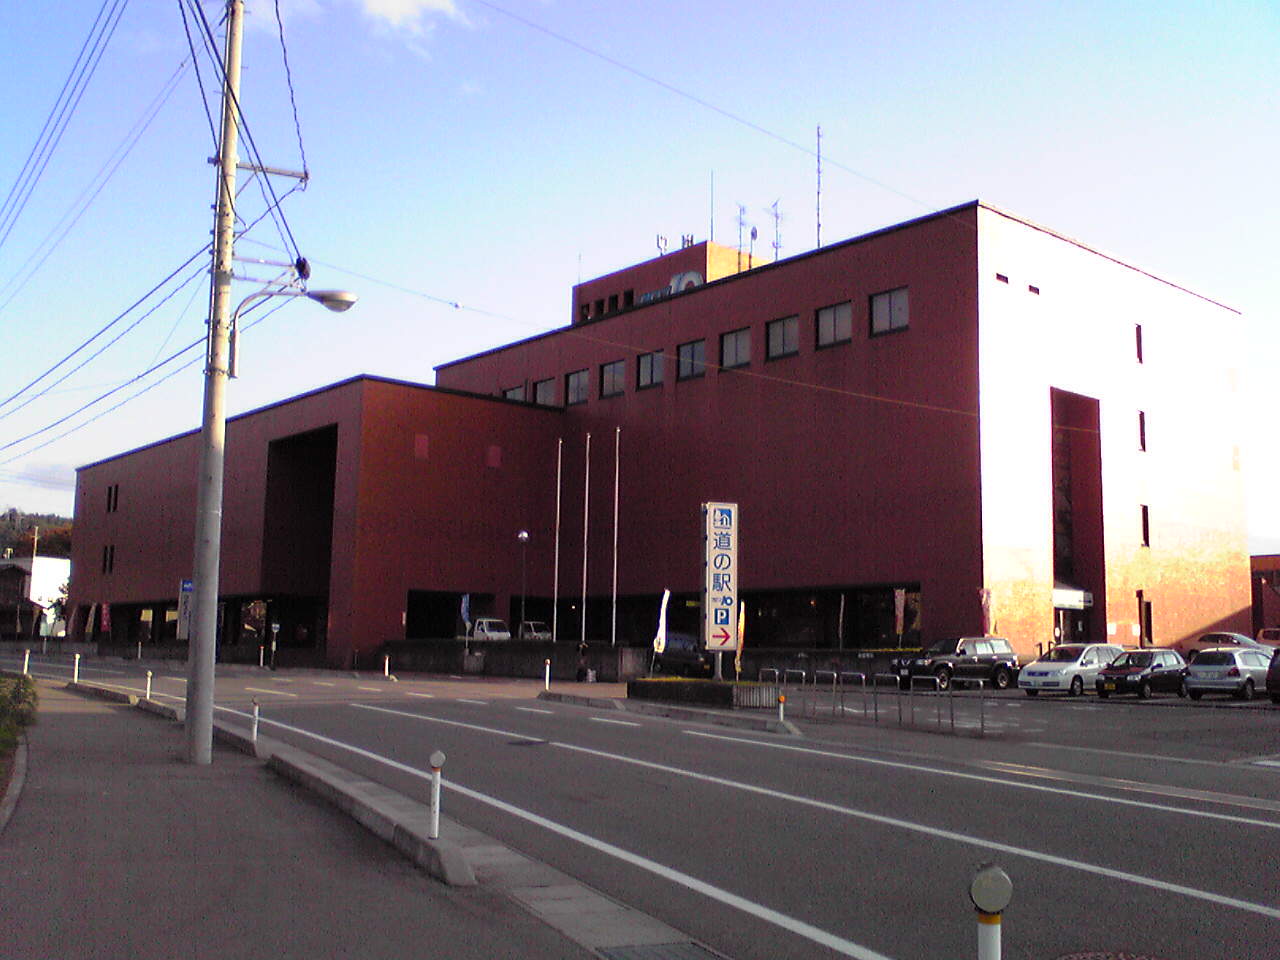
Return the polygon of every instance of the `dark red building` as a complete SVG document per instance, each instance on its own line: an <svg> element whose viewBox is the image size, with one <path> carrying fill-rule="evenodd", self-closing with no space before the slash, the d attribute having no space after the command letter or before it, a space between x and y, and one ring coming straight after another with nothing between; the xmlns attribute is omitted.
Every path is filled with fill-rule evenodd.
<svg viewBox="0 0 1280 960"><path fill-rule="evenodd" d="M1236 312L1067 238L982 204L972 203L765 266L715 244L696 244L575 288L570 326L437 368L437 388L360 377L245 415L230 422L221 595L227 600L223 644L252 647L271 618L298 654L346 665L395 641L453 635L465 595L472 614L518 618L522 595L531 619L555 619L561 640L580 634L585 568L589 640L648 644L664 587L675 593L674 619L695 621L702 580L701 503L738 502L748 646L830 650L894 646L951 635L999 632L1028 653L1060 636L1165 644L1209 628L1248 629L1250 600L1241 475L1240 318ZM197 438L193 433L80 469L73 606L101 634L101 604L110 604L112 640L170 636L179 581L190 570Z"/></svg>

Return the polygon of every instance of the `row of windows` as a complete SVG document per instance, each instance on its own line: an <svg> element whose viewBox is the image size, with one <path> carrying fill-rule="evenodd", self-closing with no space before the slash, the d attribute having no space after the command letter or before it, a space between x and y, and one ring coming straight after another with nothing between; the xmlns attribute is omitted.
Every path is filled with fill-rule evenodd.
<svg viewBox="0 0 1280 960"><path fill-rule="evenodd" d="M108 513L117 512L119 503L119 484L114 484L107 487L107 501L106 510Z"/></svg>
<svg viewBox="0 0 1280 960"><path fill-rule="evenodd" d="M877 336L907 329L909 325L909 289L903 287L872 295L869 307L869 335ZM815 314L815 345L819 349L850 342L853 338L853 313L851 300L818 309ZM774 360L797 355L800 351L800 316L793 315L768 322L765 326L765 359ZM751 327L745 327L721 335L719 342L719 365L723 370L748 366L751 361ZM682 380L703 376L707 363L705 338L676 345L676 378ZM507 399L522 401L530 399L537 405L556 406L556 386L555 377L533 382L531 396L527 396L524 384L503 390L502 395ZM663 353L656 351L638 356L636 367L636 387L642 389L661 385L664 379ZM600 397L620 396L625 390L626 372L624 360L616 360L600 365ZM564 379L565 405L584 404L589 398L589 370L582 369L568 373Z"/></svg>

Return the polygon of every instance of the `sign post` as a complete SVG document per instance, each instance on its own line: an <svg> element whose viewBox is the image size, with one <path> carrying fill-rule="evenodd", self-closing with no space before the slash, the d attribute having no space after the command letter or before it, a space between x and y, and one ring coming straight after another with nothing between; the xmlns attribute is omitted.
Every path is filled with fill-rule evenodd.
<svg viewBox="0 0 1280 960"><path fill-rule="evenodd" d="M194 587L192 579L183 579L180 584L180 591L178 601L177 640L189 640L192 610L193 591Z"/></svg>
<svg viewBox="0 0 1280 960"><path fill-rule="evenodd" d="M736 624L739 576L738 565L739 509L737 503L709 502L703 505L704 523L705 568L703 632L706 648L716 654L716 679L722 679L722 655L724 651L735 651L738 647Z"/></svg>

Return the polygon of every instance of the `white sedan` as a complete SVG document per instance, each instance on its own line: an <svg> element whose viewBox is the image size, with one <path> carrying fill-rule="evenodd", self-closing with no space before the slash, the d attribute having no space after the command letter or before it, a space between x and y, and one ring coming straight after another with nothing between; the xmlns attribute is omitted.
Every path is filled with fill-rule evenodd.
<svg viewBox="0 0 1280 960"><path fill-rule="evenodd" d="M1124 652L1124 648L1114 644L1062 644L1052 648L1039 659L1023 668L1019 673L1018 685L1029 696L1036 696L1042 691L1065 692L1072 696L1080 696L1085 690L1093 687L1098 671Z"/></svg>

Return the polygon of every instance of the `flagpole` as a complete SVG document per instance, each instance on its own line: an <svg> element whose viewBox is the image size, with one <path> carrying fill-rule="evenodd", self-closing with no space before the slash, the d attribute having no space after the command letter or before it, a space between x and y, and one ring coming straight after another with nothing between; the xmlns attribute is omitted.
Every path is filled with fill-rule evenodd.
<svg viewBox="0 0 1280 960"><path fill-rule="evenodd" d="M587 431L584 461L584 493L583 504L584 508L583 527L581 632L581 646L586 647L587 599L588 553L589 497L590 455L591 433Z"/></svg>
<svg viewBox="0 0 1280 960"><path fill-rule="evenodd" d="M615 426L615 475L614 504L613 559L611 646L616 646L617 607L618 561L619 489L620 464L620 426Z"/></svg>
<svg viewBox="0 0 1280 960"><path fill-rule="evenodd" d="M557 443L556 497L553 575L552 643L555 644L557 640L558 612L558 587L560 548L561 503L561 476L563 439L559 437Z"/></svg>

